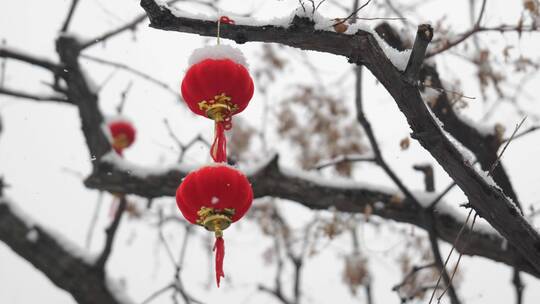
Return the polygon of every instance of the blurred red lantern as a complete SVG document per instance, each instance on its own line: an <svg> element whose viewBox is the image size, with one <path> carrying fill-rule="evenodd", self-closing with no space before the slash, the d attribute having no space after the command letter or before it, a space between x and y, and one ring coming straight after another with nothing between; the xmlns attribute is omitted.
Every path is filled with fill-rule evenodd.
<svg viewBox="0 0 540 304"><path fill-rule="evenodd" d="M221 16L219 20L220 23L225 24L234 25L235 23L235 21L227 16Z"/></svg>
<svg viewBox="0 0 540 304"><path fill-rule="evenodd" d="M241 112L246 108L254 93L254 86L252 78L243 63L243 55L238 50L226 45L218 45L197 50L191 57L201 59L193 63L186 73L181 85L182 96L190 109L194 113L215 120L215 138L211 150L211 155L216 162L226 162L226 145L224 131L230 129L232 116Z"/></svg>
<svg viewBox="0 0 540 304"><path fill-rule="evenodd" d="M176 199L178 207L183 215L189 222L203 226L208 230L215 233L216 239L214 250L216 253L216 280L219 288L220 278L224 276L223 268L224 248L224 242L222 236L222 231L229 227L231 223L235 222L244 216L252 204L253 194L251 186L245 175L241 172L227 165L216 165L214 166L205 166L187 175L177 190L176 195Z"/></svg>
<svg viewBox="0 0 540 304"><path fill-rule="evenodd" d="M136 132L135 128L129 121L125 120L114 120L109 122L108 126L111 133L112 139L113 140L111 144L113 149L119 154L122 155L123 150L128 147L132 145L135 140Z"/></svg>

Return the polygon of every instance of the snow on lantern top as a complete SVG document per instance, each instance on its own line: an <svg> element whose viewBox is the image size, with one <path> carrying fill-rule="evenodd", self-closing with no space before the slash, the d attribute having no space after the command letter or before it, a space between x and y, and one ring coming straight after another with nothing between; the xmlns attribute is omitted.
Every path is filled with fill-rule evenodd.
<svg viewBox="0 0 540 304"><path fill-rule="evenodd" d="M254 93L254 86L253 81L246 67L247 63L241 51L230 46L224 45L215 45L195 50L190 60L191 65L187 71L182 81L181 88L182 95L186 103L190 109L194 113L214 120L218 123L223 122L229 122L232 116L241 112L246 108Z"/></svg>
<svg viewBox="0 0 540 304"><path fill-rule="evenodd" d="M246 59L241 51L237 48L227 45L220 44L216 45L202 47L194 50L188 61L189 67L190 67L206 59L229 59L243 66L247 69L249 66Z"/></svg>

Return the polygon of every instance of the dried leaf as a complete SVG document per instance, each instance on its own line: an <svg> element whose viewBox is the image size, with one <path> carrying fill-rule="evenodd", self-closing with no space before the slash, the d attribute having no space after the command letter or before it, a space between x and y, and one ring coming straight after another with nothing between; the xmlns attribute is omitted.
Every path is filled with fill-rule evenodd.
<svg viewBox="0 0 540 304"><path fill-rule="evenodd" d="M403 138L400 142L400 146L401 150L406 150L408 149L410 145L410 141L409 137L407 137Z"/></svg>

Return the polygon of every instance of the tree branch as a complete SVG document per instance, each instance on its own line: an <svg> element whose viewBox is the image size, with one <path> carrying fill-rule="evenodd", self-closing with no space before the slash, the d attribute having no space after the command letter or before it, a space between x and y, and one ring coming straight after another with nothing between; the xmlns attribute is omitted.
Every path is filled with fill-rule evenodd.
<svg viewBox="0 0 540 304"><path fill-rule="evenodd" d="M428 227L420 209L413 202L406 198L398 203L394 200L399 191L378 190L379 187L368 185L356 185L339 184L333 185L332 181L323 181L318 177L311 179L301 175L296 175L285 169L281 169L278 165L278 158L276 157L265 164L259 166L248 174L253 187L255 197L273 197L285 199L297 202L311 209L317 210L334 208L338 211L363 214L366 206L370 205L373 209L373 214L383 218L412 224L424 229ZM130 193L149 198L165 196L174 196L180 180L191 171L192 167L184 167L168 169L161 171L151 171L131 165L126 162L121 163L105 161L96 162L94 172L85 181L85 185L90 188L119 193ZM465 249L464 253L470 255L477 255L518 267L520 269L540 278L540 274L513 249L503 250L505 240L498 235L483 233L479 231L471 232L466 231L462 239L471 239L470 246L464 248L462 241L458 242L457 248L460 252ZM435 223L440 239L452 244L464 222L442 212L435 212ZM142 176L136 173L143 172Z"/></svg>
<svg viewBox="0 0 540 304"><path fill-rule="evenodd" d="M124 70L144 79L156 85L172 94L180 99L179 93L173 89L166 83L155 78L143 72L133 68L125 64L112 61L83 54L80 57L94 62L110 66Z"/></svg>
<svg viewBox="0 0 540 304"><path fill-rule="evenodd" d="M418 79L420 69L422 64L424 60L426 50L429 43L433 37L433 30L431 26L426 24L418 26L418 33L414 42L411 54L407 65L404 74L412 83L416 83ZM422 34L419 33L422 32Z"/></svg>
<svg viewBox="0 0 540 304"><path fill-rule="evenodd" d="M115 237L123 214L126 209L127 205L127 201L124 195L122 195L117 199L119 199L119 203L114 215L113 221L111 222L110 226L106 228L105 233L106 231L106 240L104 248L101 254L95 264L95 267L103 271L106 263L111 253Z"/></svg>
<svg viewBox="0 0 540 304"><path fill-rule="evenodd" d="M111 145L103 130L103 117L98 107L98 96L91 86L91 82L84 73L79 64L80 44L75 38L68 35L64 35L59 37L56 43L57 51L61 61L66 66L62 76L66 82L68 99L76 102L79 109L79 115L81 119L82 129L84 135L92 158L99 159L105 154L111 150Z"/></svg>
<svg viewBox="0 0 540 304"><path fill-rule="evenodd" d="M0 240L7 244L14 252L29 262L46 276L58 287L70 293L77 302L83 304L119 304L123 302L108 288L106 280L98 270L94 268L90 260L73 249L75 245L67 245L67 241L58 239L57 237L38 225L33 225L27 216L13 206L4 198L0 198Z"/></svg>
<svg viewBox="0 0 540 304"><path fill-rule="evenodd" d="M61 28L60 32L66 32L68 29L74 13L78 3L79 3L79 0L72 0L72 2L69 10L65 20Z"/></svg>
<svg viewBox="0 0 540 304"><path fill-rule="evenodd" d="M57 102L73 104L70 100L67 99L67 97L60 95L48 95L50 96L42 95L38 95L24 92L6 88L4 87L0 87L0 94L20 98L28 99L38 101L57 101Z"/></svg>
<svg viewBox="0 0 540 304"><path fill-rule="evenodd" d="M384 159L376 139L370 123L363 110L362 87L362 68L360 65L356 67L356 77L355 96L356 114L357 120L363 128L367 136L374 154L375 161L384 171L388 176L407 198L416 203L416 200L409 189L404 184L401 180L389 166Z"/></svg>
<svg viewBox="0 0 540 304"><path fill-rule="evenodd" d="M519 213L513 202L506 197L499 188L490 184L465 160L463 156L444 134L440 127L432 116L419 93L418 88L407 82L403 75L399 74L382 52L378 46L372 48L364 47L365 43L361 48L365 60L364 64L370 69L375 76L386 88L395 100L400 110L404 113L413 132L412 137L417 139L425 149L429 151L466 194L473 208L513 245L534 265L535 269L540 270L540 236L536 231ZM416 35L427 35L420 27Z"/></svg>
<svg viewBox="0 0 540 304"><path fill-rule="evenodd" d="M484 180L445 136L427 108L416 86L407 81L407 78L396 69L385 55L372 35L366 32L359 31L354 36L314 30L312 21L296 17L288 29L269 26L255 26L231 25L222 30L222 37L232 39L240 43L251 41L275 42L299 48L315 50L346 56L353 62L365 65L386 88L395 100L399 108L405 115L413 131L413 135L433 156L456 182L468 197L472 207L511 243L533 266L536 272L540 271L540 236L499 189ZM141 5L147 12L151 21L151 26L165 30L170 30L214 36L215 22L178 17L174 16L169 9L158 5L152 0L141 0ZM416 33L423 36L428 42L432 34L421 29Z"/></svg>
<svg viewBox="0 0 540 304"><path fill-rule="evenodd" d="M26 63L44 68L56 74L60 72L64 68L60 64L52 62L47 59L38 57L28 54L24 53L23 51L15 50L5 47L0 47L0 57L4 58L8 58L20 61Z"/></svg>

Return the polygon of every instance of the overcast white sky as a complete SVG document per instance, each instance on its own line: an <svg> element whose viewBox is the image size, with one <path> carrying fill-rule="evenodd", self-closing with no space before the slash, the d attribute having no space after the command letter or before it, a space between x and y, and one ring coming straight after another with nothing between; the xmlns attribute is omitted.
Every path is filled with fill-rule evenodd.
<svg viewBox="0 0 540 304"><path fill-rule="evenodd" d="M0 173L11 186L6 192L10 199L39 223L62 234L68 239L82 247L98 193L85 188L81 180L90 172L91 166L75 107L52 103L40 103L0 96L0 111L5 131L0 136ZM142 165L173 164L178 153L163 125L163 118L167 118L180 138L187 140L202 131L209 138L213 128L208 121L196 119L167 92L119 70L100 92L100 106L105 113L112 114L127 83L134 81L124 113L135 122L139 130L137 142L126 154L127 159ZM213 287L206 289L208 261L203 249L207 245L202 237L196 237L189 248L183 275L186 286L197 298L206 302L277 303L274 299L256 291L258 282L272 287L274 267L264 263L262 255L271 245L271 240L262 236L255 223L244 221L227 231L225 269L227 277L220 290ZM135 36L127 33L90 49L85 53L129 64L164 81L174 88L178 87L190 53L204 41L200 36L154 30L142 23ZM108 269L110 277L124 284L127 292L136 303L169 282L174 270L158 241L156 231L146 223L127 219L122 225ZM70 1L19 0L0 3L0 39L5 39L8 46L56 60L54 40L66 13ZM386 158L411 188L422 189L422 178L409 167L413 162L435 162L415 141L407 152L400 151L398 142L410 132L407 124L386 92L368 75L365 80L366 109ZM53 285L40 273L0 242L0 303L74 303L71 296ZM331 242L325 251L308 260L303 275L304 303L359 303L341 282L343 256L350 252L349 235L344 235ZM480 258L466 257L461 266L463 279L458 290L465 303L512 303L511 268ZM374 278L375 303L398 303L398 299L389 289L400 280L399 268L395 263L395 249L404 244L400 237L387 228L377 230L369 225L361 225L361 249L369 255ZM522 202L526 205L540 206L538 185L540 181L540 132L514 142L504 156L504 162ZM136 0L81 0L70 30L81 37L92 37L123 23L143 12ZM417 16L407 16L411 22L437 20L445 14L457 32L466 29L469 23L466 0L453 1L435 0L421 8ZM267 1L262 0L236 1L223 1L222 10L243 14L257 7L256 16L265 19L286 15L296 7L297 0ZM35 68L8 61L6 86L32 92L47 92L47 87L39 82L50 79L49 75ZM322 72L325 83L329 86L350 67L343 57L293 50L284 54L293 62L306 53ZM444 77L461 79L465 95L480 96L474 77L475 70L456 57L436 60ZM535 54L540 48L538 36L526 34L520 42L512 35L485 34L484 39L492 51L500 51L506 42L514 45L513 54ZM507 0L488 1L485 24L514 23L520 16L520 5L509 6ZM270 99L278 101L291 81L313 81L306 69L294 63L270 92ZM355 175L358 180L386 186L393 186L378 169L363 164ZM103 241L103 229L107 224L111 197L106 194L91 252L99 252ZM295 219L297 226L311 218L312 212L292 202L282 202L288 218ZM260 94L256 93L250 106L241 116L255 127L259 126L262 111ZM501 122L509 131L520 118L510 107L502 107L488 123ZM113 70L82 59L82 64L97 84L102 83ZM540 82L537 76L525 89L522 100L527 109L540 114L534 93ZM540 281L526 277L525 303L538 303L540 296ZM180 227L170 226L165 232L173 248L179 247L184 232ZM240 45L252 67L256 67L260 44ZM485 107L479 97L465 112L477 121ZM436 189L443 189L449 181L445 173L436 167ZM457 189L447 199L457 206L466 200ZM286 154L288 148L274 135L270 135L271 144ZM187 161L206 161L196 156L207 152L200 146L188 156ZM337 9L322 6L321 13L330 17L342 16ZM176 212L172 198L156 202L170 207L172 212ZM283 157L281 165L295 168L291 157ZM352 94L348 93L344 101L353 109ZM164 296L153 303L170 303L170 297ZM352 88L354 78L350 77L345 81ZM372 16L371 8L367 7L364 14ZM190 7L193 13L201 7ZM201 228L196 234L205 235Z"/></svg>

